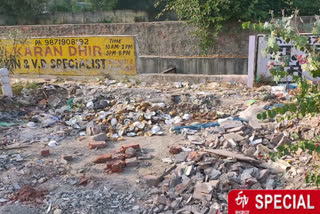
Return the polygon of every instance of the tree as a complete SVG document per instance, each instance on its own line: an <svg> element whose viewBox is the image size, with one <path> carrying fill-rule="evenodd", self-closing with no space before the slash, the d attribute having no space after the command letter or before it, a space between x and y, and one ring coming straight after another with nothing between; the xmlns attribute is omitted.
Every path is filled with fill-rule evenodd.
<svg viewBox="0 0 320 214"><path fill-rule="evenodd" d="M45 0L2 0L1 2L0 13L5 15L11 18L11 22L13 22L9 24L16 24L17 20L20 19L30 20L34 19L44 11L45 5Z"/></svg>
<svg viewBox="0 0 320 214"><path fill-rule="evenodd" d="M312 16L316 14L320 14L320 1L316 0L294 0L293 6L299 9L299 14L303 16Z"/></svg>
<svg viewBox="0 0 320 214"><path fill-rule="evenodd" d="M96 11L104 11L113 10L116 6L118 2L118 0L89 0L89 1L92 5L92 9Z"/></svg>
<svg viewBox="0 0 320 214"><path fill-rule="evenodd" d="M302 12L299 14L304 15L311 15L305 4L305 0L191 0L187 1L183 0L159 0L157 4L162 4L165 2L166 6L160 15L164 14L167 11L175 11L180 19L185 21L198 29L194 34L200 38L200 45L205 53L214 43L214 39L218 34L226 21L237 21L260 20L264 20L268 18L271 10L273 11L274 15L279 16L283 13L291 15L295 8L300 8ZM318 8L313 8L313 11L319 11L320 7L320 3L310 3L312 7L316 6Z"/></svg>
<svg viewBox="0 0 320 214"><path fill-rule="evenodd" d="M49 12L53 13L57 11L62 12L72 12L72 4L71 0L49 0L47 3L47 8Z"/></svg>
<svg viewBox="0 0 320 214"><path fill-rule="evenodd" d="M118 2L116 6L117 9L122 9L139 10L146 10L146 11L154 8L154 6L155 0L135 0L134 4L133 2L132 4L132 0L118 0Z"/></svg>
<svg viewBox="0 0 320 214"><path fill-rule="evenodd" d="M118 0L118 2L115 9L121 10L125 9L132 10L141 10L146 11L151 19L154 19L155 16L157 16L157 14L161 12L162 8L163 7L157 7L157 8L154 6L156 2L156 0L135 0L133 4L132 1L133 0Z"/></svg>

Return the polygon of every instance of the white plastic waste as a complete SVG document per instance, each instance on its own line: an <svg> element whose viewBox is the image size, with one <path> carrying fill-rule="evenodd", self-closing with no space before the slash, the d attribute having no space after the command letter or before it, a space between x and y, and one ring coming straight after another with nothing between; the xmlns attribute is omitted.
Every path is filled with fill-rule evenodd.
<svg viewBox="0 0 320 214"><path fill-rule="evenodd" d="M36 127L36 123L34 122L29 122L28 124L27 122L27 127L30 128L35 128Z"/></svg>
<svg viewBox="0 0 320 214"><path fill-rule="evenodd" d="M94 103L91 101L89 101L86 106L87 108L92 109L94 108Z"/></svg>
<svg viewBox="0 0 320 214"><path fill-rule="evenodd" d="M173 118L172 122L173 124L177 124L182 122L182 118L178 116L177 116Z"/></svg>
<svg viewBox="0 0 320 214"><path fill-rule="evenodd" d="M135 137L137 134L134 132L130 132L126 134L128 135L126 136L131 137Z"/></svg>
<svg viewBox="0 0 320 214"><path fill-rule="evenodd" d="M51 140L48 144L48 146L52 147L56 147L57 146L57 142L55 140Z"/></svg>
<svg viewBox="0 0 320 214"><path fill-rule="evenodd" d="M192 117L193 116L189 114L185 114L182 118L185 120L187 120L187 121L191 119Z"/></svg>
<svg viewBox="0 0 320 214"><path fill-rule="evenodd" d="M112 118L111 121L111 125L114 126L118 123L117 119L116 118Z"/></svg>

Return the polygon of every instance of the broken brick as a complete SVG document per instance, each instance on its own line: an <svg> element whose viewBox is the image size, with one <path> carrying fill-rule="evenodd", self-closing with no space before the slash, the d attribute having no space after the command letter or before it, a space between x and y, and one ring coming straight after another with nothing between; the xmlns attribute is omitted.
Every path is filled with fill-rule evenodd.
<svg viewBox="0 0 320 214"><path fill-rule="evenodd" d="M42 157L46 157L50 155L50 151L48 150L42 150L40 154L41 154Z"/></svg>
<svg viewBox="0 0 320 214"><path fill-rule="evenodd" d="M128 148L132 148L138 150L140 150L140 145L138 144L128 144L130 145L126 145L122 146L121 152L122 151L124 154Z"/></svg>
<svg viewBox="0 0 320 214"><path fill-rule="evenodd" d="M131 147L130 147L126 149L125 152L126 158L131 158L136 156L136 149L135 149Z"/></svg>
<svg viewBox="0 0 320 214"><path fill-rule="evenodd" d="M84 178L80 180L78 184L80 187L80 185L84 185L88 184L88 182L89 180L85 178Z"/></svg>
<svg viewBox="0 0 320 214"><path fill-rule="evenodd" d="M109 173L119 173L123 171L123 168L125 168L126 164L124 161L120 160L116 161L110 161L106 163L106 169L110 170L109 171Z"/></svg>
<svg viewBox="0 0 320 214"><path fill-rule="evenodd" d="M112 166L115 162L114 160L110 160L106 161L106 168L107 170L111 170Z"/></svg>
<svg viewBox="0 0 320 214"><path fill-rule="evenodd" d="M97 164L102 163L106 163L108 161L112 160L112 155L108 154L103 154L105 155L101 155L97 157L93 160L93 163Z"/></svg>
<svg viewBox="0 0 320 214"><path fill-rule="evenodd" d="M191 179L190 179L186 181L177 185L175 188L175 193L176 195L180 195L181 194L189 188L192 182L191 183Z"/></svg>
<svg viewBox="0 0 320 214"><path fill-rule="evenodd" d="M139 162L135 156L134 158L126 159L125 162L127 167L135 167L139 165Z"/></svg>
<svg viewBox="0 0 320 214"><path fill-rule="evenodd" d="M124 160L128 157L124 154L115 154L114 156L113 154L113 159L116 160Z"/></svg>
<svg viewBox="0 0 320 214"><path fill-rule="evenodd" d="M187 158L188 161L199 161L202 157L203 154L200 154L194 151L192 152L190 152Z"/></svg>
<svg viewBox="0 0 320 214"><path fill-rule="evenodd" d="M113 152L117 154L119 153L123 153L122 148L120 149L118 149Z"/></svg>
<svg viewBox="0 0 320 214"><path fill-rule="evenodd" d="M89 149L101 148L105 148L106 146L106 142L104 141L91 141L89 144Z"/></svg>
<svg viewBox="0 0 320 214"><path fill-rule="evenodd" d="M169 153L173 154L177 154L181 152L183 150L179 147L170 147L169 152Z"/></svg>

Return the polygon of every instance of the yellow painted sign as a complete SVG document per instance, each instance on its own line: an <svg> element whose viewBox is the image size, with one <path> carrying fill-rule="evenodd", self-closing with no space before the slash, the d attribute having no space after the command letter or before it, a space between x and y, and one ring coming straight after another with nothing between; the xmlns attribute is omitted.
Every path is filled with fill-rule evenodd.
<svg viewBox="0 0 320 214"><path fill-rule="evenodd" d="M132 36L89 36L87 37L70 37L48 38L37 38L27 39L23 43L15 42L12 40L0 40L0 47L7 56L11 55L16 56L10 61L14 74L29 74L52 75L84 76L95 75L101 75L111 73L130 75L136 75L136 55L135 38Z"/></svg>

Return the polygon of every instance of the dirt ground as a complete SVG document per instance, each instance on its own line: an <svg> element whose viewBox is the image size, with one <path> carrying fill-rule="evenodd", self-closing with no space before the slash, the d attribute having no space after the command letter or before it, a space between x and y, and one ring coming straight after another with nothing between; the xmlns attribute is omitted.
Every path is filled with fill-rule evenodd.
<svg viewBox="0 0 320 214"><path fill-rule="evenodd" d="M71 129L65 124L67 120L48 127L28 127L26 121L12 127L1 127L0 132L3 141L0 150L0 214L29 214L44 213L48 214L135 213L171 213L168 206L160 206L147 209L141 209L146 205L153 203L152 195L161 190L144 185L144 176L148 175L161 176L167 168L172 167L174 161L167 163L170 158L175 159L174 155L169 153L170 147L183 147L201 151L201 146L194 145L180 134L174 134L170 132L172 125L161 124L161 128L164 133L160 136L156 135L149 137L140 136L132 137L125 136L122 141L116 141L106 140L107 148L89 149L88 145L92 140L92 136L79 136L80 130L75 130L66 136L66 131ZM13 118L11 122L19 118L14 112L26 112L35 115L45 112L54 115L58 107L41 107L43 100L49 100L53 97L57 97L63 101L79 95L82 89L81 101L79 109L72 113L76 114L83 113L87 114L86 106L91 97L95 97L99 101L104 97L121 100L122 103L130 103L132 99L140 98L153 103L158 103L162 102L168 105L172 105L172 100L178 98L181 105L177 105L167 111L177 111L181 117L193 109L193 113L202 113L213 112L223 118L234 116L248 107L246 102L259 96L260 92L249 90L239 85L215 83L205 85L199 84L180 88L170 83L161 84L157 83L150 86L140 85L128 87L122 85L114 86L101 86L96 83L75 83L63 83L53 91L51 85L43 87L48 91L39 93L40 89L27 93L38 94L30 99L23 93L14 100L1 100L2 107L8 106L2 113L2 118ZM105 164L93 164L93 159L100 155L112 154L129 144L140 144L141 154L150 157L140 161L138 167L127 167L120 173L107 173ZM32 187L35 192L45 190L45 195L30 194L26 196L21 193L24 187ZM206 115L194 122L201 121L213 122L218 118L209 115L209 119ZM47 146L51 139L57 139L57 146L53 147ZM44 150L49 150L51 155L44 157L39 154ZM29 102L29 107L17 107L16 103L24 103ZM61 155L72 156L72 160L68 161L62 160ZM45 99L40 98L41 94L46 94Z"/></svg>

